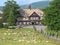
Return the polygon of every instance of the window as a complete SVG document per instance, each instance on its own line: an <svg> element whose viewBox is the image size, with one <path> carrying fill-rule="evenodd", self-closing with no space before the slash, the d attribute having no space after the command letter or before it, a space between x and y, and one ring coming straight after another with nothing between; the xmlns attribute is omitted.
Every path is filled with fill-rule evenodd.
<svg viewBox="0 0 60 45"><path fill-rule="evenodd" d="M34 17L31 17L30 20L34 20Z"/></svg>
<svg viewBox="0 0 60 45"><path fill-rule="evenodd" d="M39 20L39 18L37 17L31 17L30 20Z"/></svg>
<svg viewBox="0 0 60 45"><path fill-rule="evenodd" d="M32 15L37 15L35 13Z"/></svg>
<svg viewBox="0 0 60 45"><path fill-rule="evenodd" d="M33 19L35 20L35 16Z"/></svg>
<svg viewBox="0 0 60 45"><path fill-rule="evenodd" d="M22 24L22 22L18 23L21 24Z"/></svg>
<svg viewBox="0 0 60 45"><path fill-rule="evenodd" d="M33 18L34 17L31 17L31 21Z"/></svg>
<svg viewBox="0 0 60 45"><path fill-rule="evenodd" d="M40 18L36 17L36 21L37 20Z"/></svg>
<svg viewBox="0 0 60 45"><path fill-rule="evenodd" d="M29 24L29 22L26 23Z"/></svg>
<svg viewBox="0 0 60 45"><path fill-rule="evenodd" d="M26 24L26 22L23 23Z"/></svg>
<svg viewBox="0 0 60 45"><path fill-rule="evenodd" d="M39 22L36 22L37 25Z"/></svg>

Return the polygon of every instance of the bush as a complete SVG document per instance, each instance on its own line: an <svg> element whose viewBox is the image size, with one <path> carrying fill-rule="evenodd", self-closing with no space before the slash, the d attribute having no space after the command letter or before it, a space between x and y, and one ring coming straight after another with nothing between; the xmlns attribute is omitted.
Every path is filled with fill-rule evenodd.
<svg viewBox="0 0 60 45"><path fill-rule="evenodd" d="M3 28L3 22L1 18L0 21L0 28Z"/></svg>
<svg viewBox="0 0 60 45"><path fill-rule="evenodd" d="M8 25L7 24L2 26L5 28L8 28Z"/></svg>

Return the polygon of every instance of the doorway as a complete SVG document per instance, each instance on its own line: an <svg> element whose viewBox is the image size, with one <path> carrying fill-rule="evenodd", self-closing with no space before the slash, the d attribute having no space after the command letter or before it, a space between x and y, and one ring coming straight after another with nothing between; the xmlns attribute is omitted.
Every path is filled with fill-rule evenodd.
<svg viewBox="0 0 60 45"><path fill-rule="evenodd" d="M35 25L35 22L32 22L32 25Z"/></svg>

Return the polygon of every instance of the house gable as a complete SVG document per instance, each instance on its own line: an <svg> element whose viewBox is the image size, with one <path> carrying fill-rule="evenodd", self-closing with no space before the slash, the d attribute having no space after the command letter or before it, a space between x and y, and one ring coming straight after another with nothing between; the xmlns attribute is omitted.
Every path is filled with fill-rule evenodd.
<svg viewBox="0 0 60 45"><path fill-rule="evenodd" d="M35 12L34 12L28 17L41 17Z"/></svg>
<svg viewBox="0 0 60 45"><path fill-rule="evenodd" d="M31 21L35 20L33 21L40 20L40 16L35 12L33 12L29 17L29 18Z"/></svg>

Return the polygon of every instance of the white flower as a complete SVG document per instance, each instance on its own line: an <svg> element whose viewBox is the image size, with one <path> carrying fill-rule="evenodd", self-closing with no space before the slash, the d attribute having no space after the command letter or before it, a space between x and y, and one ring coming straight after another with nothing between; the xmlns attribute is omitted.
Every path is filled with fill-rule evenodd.
<svg viewBox="0 0 60 45"><path fill-rule="evenodd" d="M45 41L48 43L50 41Z"/></svg>
<svg viewBox="0 0 60 45"><path fill-rule="evenodd" d="M8 32L7 30L6 32Z"/></svg>
<svg viewBox="0 0 60 45"><path fill-rule="evenodd" d="M18 39L13 39L15 41Z"/></svg>
<svg viewBox="0 0 60 45"><path fill-rule="evenodd" d="M20 43L22 40L19 40Z"/></svg>
<svg viewBox="0 0 60 45"><path fill-rule="evenodd" d="M4 33L4 35L7 35L7 33Z"/></svg>
<svg viewBox="0 0 60 45"><path fill-rule="evenodd" d="M8 33L8 35L11 35L11 33Z"/></svg>
<svg viewBox="0 0 60 45"><path fill-rule="evenodd" d="M20 40L23 41L25 40Z"/></svg>
<svg viewBox="0 0 60 45"><path fill-rule="evenodd" d="M12 34L16 34L18 33L14 33Z"/></svg>
<svg viewBox="0 0 60 45"><path fill-rule="evenodd" d="M40 40L39 42L41 42Z"/></svg>
<svg viewBox="0 0 60 45"><path fill-rule="evenodd" d="M25 37L22 38L25 39Z"/></svg>
<svg viewBox="0 0 60 45"><path fill-rule="evenodd" d="M30 41L27 41L27 43L30 43Z"/></svg>
<svg viewBox="0 0 60 45"><path fill-rule="evenodd" d="M5 38L2 39L5 40Z"/></svg>

